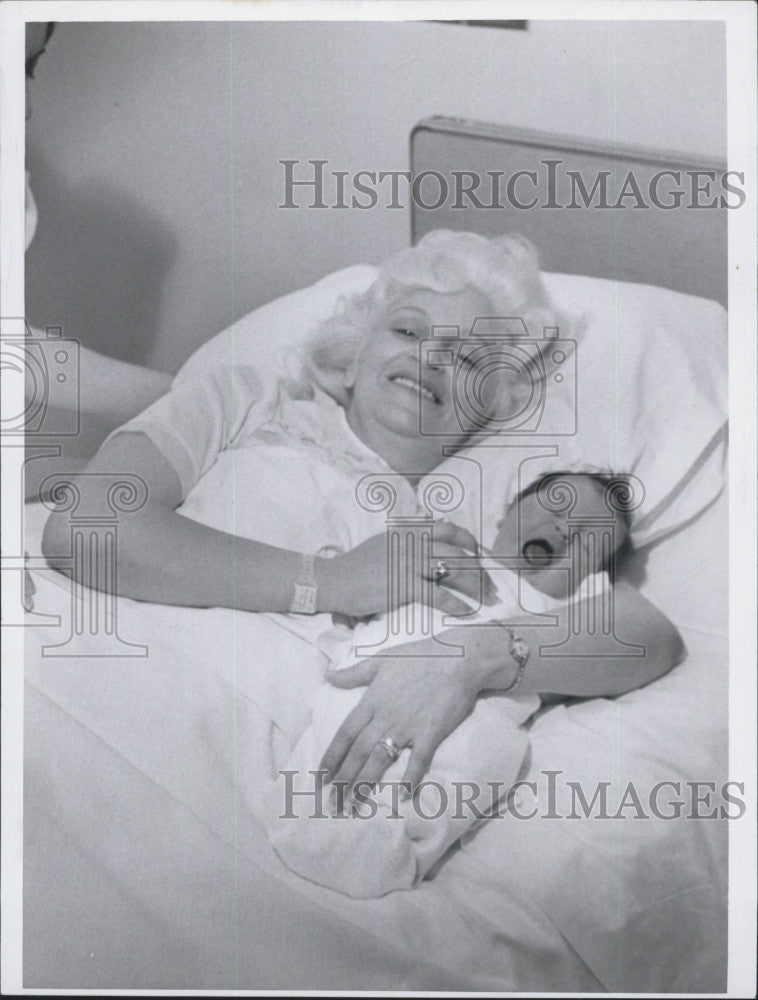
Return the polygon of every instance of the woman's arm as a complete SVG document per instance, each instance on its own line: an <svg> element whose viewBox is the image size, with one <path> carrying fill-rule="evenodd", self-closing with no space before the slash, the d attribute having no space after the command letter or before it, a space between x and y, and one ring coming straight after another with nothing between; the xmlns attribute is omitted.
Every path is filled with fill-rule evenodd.
<svg viewBox="0 0 758 1000"><path fill-rule="evenodd" d="M457 626L444 632L445 640L464 647L461 658L440 658L438 645L431 639L398 646L393 656L369 659L328 676L331 684L345 688L368 685L362 700L340 727L319 765L335 780L377 782L392 762L377 744L388 735L400 746L413 748L403 780L415 786L427 771L436 748L472 710L478 696L487 691L508 689L516 679L518 666L509 652L509 637L503 626L484 627ZM585 697L613 697L650 683L680 663L687 652L675 626L634 588L617 583L615 608L616 636L627 642L645 645L644 657L592 656L594 635L584 634L588 656L556 656L545 647L557 645L566 639L566 623L535 627L528 618L513 620L513 630L529 644L530 655L519 691ZM582 601L580 621L586 622L589 601Z"/></svg>
<svg viewBox="0 0 758 1000"><path fill-rule="evenodd" d="M170 389L173 376L153 369L107 357L80 345L77 405L80 409L79 433L70 437L71 409L64 406L47 408L45 419L44 443L48 443L47 435L55 436L58 454L53 456L33 455L24 467L25 499L35 501L41 499L40 486L48 476L80 472L94 455L107 435L128 419L141 412ZM31 367L26 369L26 399L30 402L38 388L34 384Z"/></svg>
<svg viewBox="0 0 758 1000"><path fill-rule="evenodd" d="M132 474L141 477L147 487L147 501L139 511L119 515L117 593L139 600L200 607L219 606L248 610L288 610L300 561L296 553L282 551L221 532L184 517L175 511L182 500L179 478L170 463L145 435L125 433L105 444L81 475L71 476L73 485L82 493L81 509L98 509L102 482L96 474ZM52 512L45 527L42 545L43 553L53 566L57 556L68 554L70 529L67 513Z"/></svg>
<svg viewBox="0 0 758 1000"><path fill-rule="evenodd" d="M112 421L114 427L142 411L171 388L172 376L154 369L105 356L81 345L79 353L81 406L84 412L98 415Z"/></svg>
<svg viewBox="0 0 758 1000"><path fill-rule="evenodd" d="M79 349L78 394L76 403L84 414L90 414L99 418L111 430L142 411L170 389L173 376L151 368L106 356L80 344ZM34 383L32 370L27 368L25 389L27 401L32 400L38 388ZM55 423L48 422L45 433L56 434ZM37 331L34 336L44 340L44 335Z"/></svg>
<svg viewBox="0 0 758 1000"><path fill-rule="evenodd" d="M80 475L71 475L71 481L81 493L80 509L101 509L102 480L94 473L133 474L143 478L148 498L142 509L118 517L117 592L133 599L197 607L219 606L251 611L289 612L296 582L301 578L302 554L220 531L185 517L176 511L183 498L179 478L170 462L145 434L124 432L108 442ZM390 590L386 585L386 539L382 533L355 549L332 560L317 559L315 567L319 611L336 611L360 615L386 610ZM46 525L42 545L44 555L54 567L57 558L69 556L70 526L67 512L52 513ZM434 534L439 543L434 554L457 556L466 554L460 546L475 544L468 533L451 524L441 524ZM470 607L440 587L436 596L450 614L467 612ZM472 597L478 597L478 582L464 573L460 589L469 588ZM412 588L401 597L400 604L414 600Z"/></svg>
<svg viewBox="0 0 758 1000"><path fill-rule="evenodd" d="M602 647L596 634L576 635L573 656L556 655L557 649L546 649L561 642L567 636L565 623L535 627L528 617L513 620L513 631L528 643L530 655L519 691L568 697L615 697L648 684L679 664L687 653L678 630L667 617L630 585L621 582L614 585L614 616L615 634L620 640L644 646L644 655L617 656L599 655L594 651ZM517 667L508 652L509 639L498 626L476 629L452 628L445 637L466 646L465 667L480 691L506 689L514 682ZM580 602L579 621L587 622L590 600ZM581 657L582 647L586 648L587 656Z"/></svg>

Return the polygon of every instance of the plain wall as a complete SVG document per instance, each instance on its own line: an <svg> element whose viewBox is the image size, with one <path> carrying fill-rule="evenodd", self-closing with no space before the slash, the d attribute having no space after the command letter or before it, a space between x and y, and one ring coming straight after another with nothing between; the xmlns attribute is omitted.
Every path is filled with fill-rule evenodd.
<svg viewBox="0 0 758 1000"><path fill-rule="evenodd" d="M27 164L41 214L37 237L27 255L27 313L35 325L63 324L65 334L108 353L175 371L197 345L255 306L350 263L374 262L409 242L409 210L282 209L285 175L279 159L327 159L332 170L408 170L410 130L420 118L442 114L579 136L589 139L724 157L726 146L725 32L723 22L529 22L527 31L432 23L184 23L59 24L31 85L34 112L27 132Z"/></svg>

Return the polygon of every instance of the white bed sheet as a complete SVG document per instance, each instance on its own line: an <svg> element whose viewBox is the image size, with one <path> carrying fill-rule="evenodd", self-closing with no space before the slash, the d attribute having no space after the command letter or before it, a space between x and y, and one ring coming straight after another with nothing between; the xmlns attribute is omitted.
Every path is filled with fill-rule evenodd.
<svg viewBox="0 0 758 1000"><path fill-rule="evenodd" d="M57 988L390 989L707 991L725 989L726 822L493 820L445 861L421 888L371 901L355 901L300 880L281 865L252 815L250 799L262 760L275 742L269 719L241 678L210 667L211 654L196 641L208 612L158 608L162 627L150 633L150 660L53 660L39 657L39 643L54 641L54 629L27 629L24 985ZM697 521L650 552L645 590L682 626L689 653L686 663L650 688L612 703L593 702L545 712L532 732L532 773L555 767L580 780L699 780L726 781L725 502L724 498ZM153 606L120 601L123 635L133 639ZM30 507L25 540L32 555L42 518L40 510ZM37 609L56 599L51 582L37 573Z"/></svg>

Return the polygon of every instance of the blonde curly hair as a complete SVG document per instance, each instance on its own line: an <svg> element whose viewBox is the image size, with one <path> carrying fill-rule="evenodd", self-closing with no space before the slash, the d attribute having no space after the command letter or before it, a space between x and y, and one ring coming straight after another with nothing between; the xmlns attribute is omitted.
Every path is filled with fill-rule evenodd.
<svg viewBox="0 0 758 1000"><path fill-rule="evenodd" d="M309 380L345 406L347 399L344 376L366 336L370 334L388 307L407 290L420 289L450 294L472 287L486 296L498 317L521 317L531 337L542 338L543 327L560 327L563 334L562 320L547 296L539 271L537 252L530 242L515 234L490 239L473 233L436 230L425 235L417 245L394 254L381 264L375 281L365 293L341 299L334 314L321 324L307 346L304 373Z"/></svg>

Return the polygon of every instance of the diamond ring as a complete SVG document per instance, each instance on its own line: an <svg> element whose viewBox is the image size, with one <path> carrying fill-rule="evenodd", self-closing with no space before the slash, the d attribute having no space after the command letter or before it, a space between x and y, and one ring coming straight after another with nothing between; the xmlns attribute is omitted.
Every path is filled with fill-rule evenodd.
<svg viewBox="0 0 758 1000"><path fill-rule="evenodd" d="M432 579L435 584L440 584L446 577L450 575L450 571L447 565L443 560L439 559L434 564L432 568Z"/></svg>
<svg viewBox="0 0 758 1000"><path fill-rule="evenodd" d="M393 762L397 760L403 750L389 737L384 737L376 743L391 758Z"/></svg>

